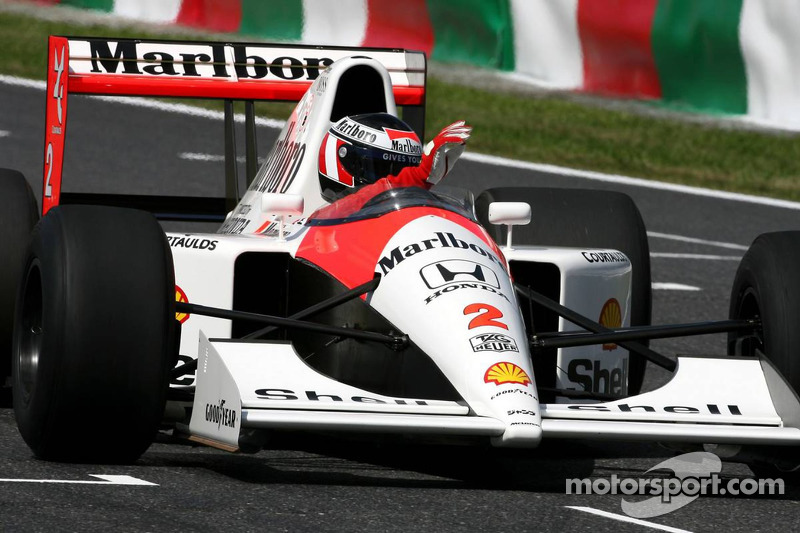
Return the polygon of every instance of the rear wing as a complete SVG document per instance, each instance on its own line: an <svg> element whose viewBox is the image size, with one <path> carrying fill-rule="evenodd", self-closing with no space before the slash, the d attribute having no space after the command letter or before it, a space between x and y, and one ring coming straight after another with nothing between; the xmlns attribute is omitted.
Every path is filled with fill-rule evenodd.
<svg viewBox="0 0 800 533"><path fill-rule="evenodd" d="M248 184L257 172L254 101L299 101L320 73L336 60L353 55L367 56L378 61L388 70L396 103L403 108L403 118L424 139L424 112L426 85L426 59L424 53L395 49L390 49L186 41L115 39L50 36L48 46L47 98L42 213L63 203L94 203L135 207L151 211L159 218L171 220L221 220L236 204L239 198L234 131L233 101L245 101L246 163ZM212 198L85 194L62 192L62 178L69 94L80 94L221 99L225 101L225 142L226 198Z"/></svg>

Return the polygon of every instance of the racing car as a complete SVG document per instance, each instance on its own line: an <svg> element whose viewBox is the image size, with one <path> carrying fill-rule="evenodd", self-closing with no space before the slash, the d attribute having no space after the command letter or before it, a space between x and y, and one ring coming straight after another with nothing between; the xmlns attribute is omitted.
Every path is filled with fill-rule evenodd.
<svg viewBox="0 0 800 533"><path fill-rule="evenodd" d="M448 186L392 188L349 211L326 217L318 167L324 135L342 117L379 112L401 117L424 139L426 55L408 50L89 38L50 36L41 214L25 178L14 170L0 170L0 238L7 257L0 270L0 338L4 369L21 435L36 456L47 460L116 463L136 461L160 433L233 452L257 452L278 432L370 434L435 442L535 449L545 439L613 439L741 446L760 460L789 469L800 463L799 340L800 330L800 232L768 233L755 239L735 275L728 319L694 324L652 325L649 250L642 216L629 196L611 191L527 187L486 189L479 194ZM61 187L70 94L210 98L225 101L226 197L207 198L69 193ZM254 101L297 101L270 153L258 168ZM650 339L710 333L728 334L728 354L668 357L648 347ZM233 101L245 101L247 191L238 193ZM160 221L217 221L217 232L165 232ZM646 362L675 373L663 387L642 392Z"/></svg>

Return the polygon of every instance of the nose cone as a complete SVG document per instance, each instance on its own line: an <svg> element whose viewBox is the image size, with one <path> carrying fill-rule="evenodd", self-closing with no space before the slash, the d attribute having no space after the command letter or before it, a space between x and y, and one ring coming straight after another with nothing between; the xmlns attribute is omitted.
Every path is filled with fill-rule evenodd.
<svg viewBox="0 0 800 533"><path fill-rule="evenodd" d="M504 421L507 429L504 435L495 439L494 445L529 447L536 446L541 438L541 418L525 328L504 260L479 227L466 220L451 220L435 216L423 216L408 223L391 237L379 257L374 269L383 279L371 298L370 304L428 354L448 378L476 415L492 417Z"/></svg>

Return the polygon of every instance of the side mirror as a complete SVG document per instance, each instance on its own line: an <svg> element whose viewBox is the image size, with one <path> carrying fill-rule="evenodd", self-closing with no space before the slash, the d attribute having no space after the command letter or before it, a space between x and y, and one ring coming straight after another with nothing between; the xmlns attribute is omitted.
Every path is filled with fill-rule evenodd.
<svg viewBox="0 0 800 533"><path fill-rule="evenodd" d="M279 242L285 242L284 233L284 229L285 219L302 215L304 208L304 200L303 196L295 194L263 193L261 199L261 209L262 213L278 217L279 225Z"/></svg>
<svg viewBox="0 0 800 533"><path fill-rule="evenodd" d="M506 249L512 250L512 229L514 225L526 225L530 223L531 219L531 208L529 204L525 202L493 202L489 204L488 215L490 223L497 225L503 224L508 226Z"/></svg>

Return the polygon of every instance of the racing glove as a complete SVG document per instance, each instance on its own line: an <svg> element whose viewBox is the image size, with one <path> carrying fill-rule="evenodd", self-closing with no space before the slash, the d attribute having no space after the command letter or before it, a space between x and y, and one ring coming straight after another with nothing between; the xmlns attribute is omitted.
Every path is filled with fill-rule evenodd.
<svg viewBox="0 0 800 533"><path fill-rule="evenodd" d="M419 168L427 174L427 182L432 185L438 183L452 168L456 161L465 150L467 139L471 136L472 127L467 125L463 120L454 123L446 127L424 147L422 160Z"/></svg>

